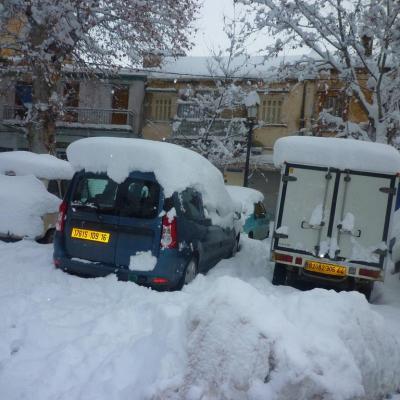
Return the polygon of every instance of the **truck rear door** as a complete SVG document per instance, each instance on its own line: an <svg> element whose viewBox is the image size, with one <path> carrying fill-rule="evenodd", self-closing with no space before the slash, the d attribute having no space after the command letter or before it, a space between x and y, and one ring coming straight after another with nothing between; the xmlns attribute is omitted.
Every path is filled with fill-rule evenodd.
<svg viewBox="0 0 400 400"><path fill-rule="evenodd" d="M336 169L292 164L287 164L283 174L273 249L311 255L341 261L347 261L382 268L386 253L385 244L387 240L390 217L395 189L396 176L353 171L341 171Z"/></svg>

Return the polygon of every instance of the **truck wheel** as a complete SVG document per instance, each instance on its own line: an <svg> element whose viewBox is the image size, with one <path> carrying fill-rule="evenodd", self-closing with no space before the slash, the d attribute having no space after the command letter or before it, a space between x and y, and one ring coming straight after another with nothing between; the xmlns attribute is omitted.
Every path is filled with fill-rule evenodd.
<svg viewBox="0 0 400 400"><path fill-rule="evenodd" d="M284 285L286 282L287 273L286 266L282 264L276 263L275 264L275 265L272 282L273 285Z"/></svg>
<svg viewBox="0 0 400 400"><path fill-rule="evenodd" d="M368 283L361 285L358 287L358 291L365 296L368 302L370 302L371 296L373 290L374 284L374 282L368 282Z"/></svg>

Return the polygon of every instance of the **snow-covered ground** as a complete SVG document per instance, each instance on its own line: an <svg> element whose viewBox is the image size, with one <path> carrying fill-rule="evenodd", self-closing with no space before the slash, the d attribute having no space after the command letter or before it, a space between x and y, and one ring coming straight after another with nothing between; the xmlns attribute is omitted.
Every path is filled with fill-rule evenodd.
<svg viewBox="0 0 400 400"><path fill-rule="evenodd" d="M400 387L400 282L397 276L389 276L386 282L374 291L374 305L369 305L359 293L340 293L319 289L304 292L288 287L271 286L272 265L267 262L268 243L243 239L242 249L234 259L221 261L206 277L201 275L181 292L159 293L130 283L118 282L114 277L86 279L70 276L53 268L51 261L52 247L28 241L0 244L0 399L78 400L187 399L379 399Z"/></svg>

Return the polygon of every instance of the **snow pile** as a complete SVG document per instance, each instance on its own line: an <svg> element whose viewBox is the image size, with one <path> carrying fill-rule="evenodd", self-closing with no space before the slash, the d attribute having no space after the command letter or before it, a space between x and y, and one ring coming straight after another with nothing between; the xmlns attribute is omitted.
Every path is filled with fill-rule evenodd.
<svg viewBox="0 0 400 400"><path fill-rule="evenodd" d="M245 217L250 216L254 211L254 204L258 202L262 202L264 199L264 195L260 192L254 189L245 187L238 186L226 185L226 189L233 200L241 204L243 213Z"/></svg>
<svg viewBox="0 0 400 400"><path fill-rule="evenodd" d="M214 224L229 225L232 221L233 205L229 195L226 190L221 172L206 159L197 153L174 144L138 139L98 137L78 140L67 147L68 158L76 170L84 169L91 172L106 172L110 178L119 183L123 182L128 176L130 172L136 171L143 172L154 172L156 178L163 188L165 196L169 197L175 192L180 192L191 186L203 194L203 202L209 212Z"/></svg>
<svg viewBox="0 0 400 400"><path fill-rule="evenodd" d="M274 148L274 162L275 166L280 167L285 163L295 163L308 165L323 166L337 168L342 170L347 169L393 174L400 172L400 153L393 147L385 144L348 139L315 137L307 137L291 136L278 139L275 143Z"/></svg>
<svg viewBox="0 0 400 400"><path fill-rule="evenodd" d="M44 400L91 399L101 400L190 399L237 399L306 400L319 398L341 400L360 398L375 400L395 391L399 385L400 345L395 333L400 315L398 308L382 307L388 316L387 320L375 312L361 294L320 290L303 292L287 287L273 287L270 282L272 268L266 268L267 243L243 239L242 249L234 259L224 260L206 276L199 276L181 292L159 293L128 282L118 282L114 276L96 279L84 279L71 276L54 269L51 264L52 247L26 241L10 244L0 243L0 334L0 385L2 398L9 400L28 398Z"/></svg>
<svg viewBox="0 0 400 400"><path fill-rule="evenodd" d="M156 265L157 261L157 257L153 256L151 251L139 251L135 255L130 257L130 261L129 268L130 270L141 271L152 271Z"/></svg>
<svg viewBox="0 0 400 400"><path fill-rule="evenodd" d="M10 152L4 152L0 153L0 174L4 174L10 171L14 172L17 175L29 175L31 174L39 178L49 179L71 179L73 174L73 170L71 166L67 161L61 160L49 154L38 154L26 151L12 151Z"/></svg>
<svg viewBox="0 0 400 400"><path fill-rule="evenodd" d="M35 238L42 235L44 227L42 217L44 214L58 212L58 208L61 201L59 198L49 193L41 181L31 175L23 176L8 176L0 174L0 234L5 235L9 234L13 236L22 237Z"/></svg>

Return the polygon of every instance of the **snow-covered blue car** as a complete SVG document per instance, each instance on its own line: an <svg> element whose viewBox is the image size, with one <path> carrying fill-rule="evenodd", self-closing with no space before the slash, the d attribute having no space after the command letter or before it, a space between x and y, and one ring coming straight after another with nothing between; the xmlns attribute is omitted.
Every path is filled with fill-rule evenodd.
<svg viewBox="0 0 400 400"><path fill-rule="evenodd" d="M61 206L54 241L54 265L64 271L89 277L99 277L115 273L120 280L133 281L142 285L165 290L178 289L195 278L197 272L206 272L223 258L227 258L236 252L239 240L234 205L224 186L222 174L208 161L198 154L178 146L167 143L153 142L141 139L90 138L74 142L67 150L68 158L77 171Z"/></svg>
<svg viewBox="0 0 400 400"><path fill-rule="evenodd" d="M263 203L264 195L257 190L250 188L237 186L225 185L232 199L237 203L241 204L242 210L242 215L244 220L243 231L245 233L251 238L262 240L269 236L269 228L271 216L266 210Z"/></svg>

